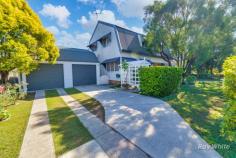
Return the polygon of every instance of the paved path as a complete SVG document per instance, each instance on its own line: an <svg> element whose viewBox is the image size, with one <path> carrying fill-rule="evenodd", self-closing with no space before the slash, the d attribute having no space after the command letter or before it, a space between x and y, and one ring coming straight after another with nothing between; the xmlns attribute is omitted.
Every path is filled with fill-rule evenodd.
<svg viewBox="0 0 236 158"><path fill-rule="evenodd" d="M153 157L162 158L215 158L222 157L214 150L202 150L198 148L208 144L194 131L190 127L178 114L177 112L166 103L158 99L150 97L118 90L108 88L104 86L82 86L76 88L95 98L102 103L105 109L106 117L106 123L108 124L146 152Z"/></svg>
<svg viewBox="0 0 236 158"><path fill-rule="evenodd" d="M35 100L34 100L32 109L31 113L27 127L24 137L23 142L21 149L19 158L55 158L54 148L52 135L48 117L47 108L46 102L44 98L44 91L37 91L35 96Z"/></svg>
<svg viewBox="0 0 236 158"><path fill-rule="evenodd" d="M108 157L104 152L102 148L100 146L95 140L92 140L88 142L70 151L66 153L61 156L58 157L60 158L108 158Z"/></svg>
<svg viewBox="0 0 236 158"><path fill-rule="evenodd" d="M83 124L89 131L96 141L110 158L146 158L150 157L148 156L141 150L130 142L128 140L105 124L94 115L90 113L87 109L82 106L74 99L70 96L62 89L58 89L58 91L62 98L74 112L79 118L80 120Z"/></svg>

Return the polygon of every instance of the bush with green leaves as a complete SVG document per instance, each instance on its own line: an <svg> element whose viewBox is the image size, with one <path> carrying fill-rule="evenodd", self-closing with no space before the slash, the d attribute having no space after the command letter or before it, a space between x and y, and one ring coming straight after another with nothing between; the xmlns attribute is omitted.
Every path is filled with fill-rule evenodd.
<svg viewBox="0 0 236 158"><path fill-rule="evenodd" d="M145 67L141 68L139 72L140 78L140 90L142 94L147 95L161 97L167 96L177 90L181 82L183 70L181 68L164 66L156 66L154 67Z"/></svg>
<svg viewBox="0 0 236 158"><path fill-rule="evenodd" d="M230 98L235 98L236 100L236 56L230 56L232 57L228 57L224 62L223 66L224 80L224 86L223 84L225 94Z"/></svg>
<svg viewBox="0 0 236 158"><path fill-rule="evenodd" d="M223 65L224 81L223 88L224 92L229 99L229 104L225 109L225 114L223 118L222 127L222 132L230 141L236 140L236 56L231 56L233 57L228 57L225 61Z"/></svg>
<svg viewBox="0 0 236 158"><path fill-rule="evenodd" d="M2 90L1 88L0 97L0 121L3 120L7 119L10 116L7 110L7 107L11 105L13 105L15 104L17 99L19 99L24 98L25 94L24 93L19 91L20 85L18 84L11 84L9 83L3 86L1 86ZM3 87L5 88L2 88Z"/></svg>
<svg viewBox="0 0 236 158"><path fill-rule="evenodd" d="M236 139L236 99L229 101L229 105L224 109L225 113L223 118L222 127L222 134L226 136L228 140L233 141L235 141Z"/></svg>
<svg viewBox="0 0 236 158"><path fill-rule="evenodd" d="M197 78L197 77L193 75L189 75L191 76L186 77L185 82L187 84L192 85L196 82Z"/></svg>
<svg viewBox="0 0 236 158"><path fill-rule="evenodd" d="M6 107L10 105L14 105L18 97L19 93L18 91L19 87L18 85L7 84L3 87L5 87L5 89L0 95L0 106L5 107Z"/></svg>
<svg viewBox="0 0 236 158"><path fill-rule="evenodd" d="M6 119L10 117L10 116L9 112L2 107L0 105L0 121L6 120Z"/></svg>

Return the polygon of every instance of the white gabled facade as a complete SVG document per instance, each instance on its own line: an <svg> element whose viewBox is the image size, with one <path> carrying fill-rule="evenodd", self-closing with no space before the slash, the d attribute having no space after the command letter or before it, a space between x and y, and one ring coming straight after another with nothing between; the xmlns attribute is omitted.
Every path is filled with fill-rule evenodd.
<svg viewBox="0 0 236 158"><path fill-rule="evenodd" d="M120 51L118 43L118 40L116 34L116 29L115 31L114 27L105 25L101 23L98 23L96 27L92 36L89 44L93 43L100 39L102 37L106 35L107 34L111 33L111 42L105 47L102 46L100 42L97 42L97 49L94 51L93 51L97 57L99 62L101 63L106 60L109 59L116 57L120 57Z"/></svg>
<svg viewBox="0 0 236 158"><path fill-rule="evenodd" d="M143 35L128 30L115 25L100 21L99 21L96 26L93 33L88 46L97 57L101 65L100 66L100 83L108 83L108 81L116 81L120 82L122 78L122 72L120 68L120 63L125 59L130 59L141 60L146 59L147 61L151 61L156 64L163 65L167 65L168 63L162 59L162 58L149 55L146 56L141 53L141 54L133 52L126 52L122 50L125 50L123 46L131 44L133 39L130 39L130 32L138 36L138 40L136 40L136 47L138 42L138 46L142 47ZM109 39L107 43L104 46L103 39ZM122 29L127 30L122 32L121 31ZM127 34L127 39L124 35L126 36Z"/></svg>

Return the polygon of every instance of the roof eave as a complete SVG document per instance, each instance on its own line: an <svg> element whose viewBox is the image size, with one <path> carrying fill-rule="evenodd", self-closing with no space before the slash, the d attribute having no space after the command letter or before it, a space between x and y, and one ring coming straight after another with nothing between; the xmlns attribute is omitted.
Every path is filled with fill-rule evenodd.
<svg viewBox="0 0 236 158"><path fill-rule="evenodd" d="M126 53L130 53L133 54L131 53L138 54L144 56L154 57L161 58L163 58L159 55L151 54L152 53L148 54L150 53L139 52L130 50L122 49L122 52Z"/></svg>

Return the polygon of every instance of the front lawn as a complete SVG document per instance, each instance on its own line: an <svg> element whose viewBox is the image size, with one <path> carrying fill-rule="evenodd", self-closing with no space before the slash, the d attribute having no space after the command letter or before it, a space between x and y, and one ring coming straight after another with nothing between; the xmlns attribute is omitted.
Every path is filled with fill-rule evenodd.
<svg viewBox="0 0 236 158"><path fill-rule="evenodd" d="M168 102L191 126L195 131L199 133L200 136L210 144L225 144L230 145L230 150L224 149L216 149L223 157L232 158L236 158L236 141L232 142L228 141L225 137L221 135L220 130L221 132L221 123L224 112L223 108L227 103L225 98L222 92L221 87L222 83L219 81L199 81L194 85L183 85L178 93L164 98L164 100Z"/></svg>
<svg viewBox="0 0 236 158"><path fill-rule="evenodd" d="M56 90L48 90L50 91L46 91L46 102L47 102L49 118L52 131L53 139L55 148L55 152L57 156L58 156L79 146L93 139L89 132L88 131L83 125L78 118L73 112L66 104L59 95Z"/></svg>
<svg viewBox="0 0 236 158"><path fill-rule="evenodd" d="M66 89L65 90L65 91L80 103L88 110L95 115L101 120L104 122L105 120L105 112L104 108L100 102L93 98L78 90L74 88L68 88Z"/></svg>
<svg viewBox="0 0 236 158"><path fill-rule="evenodd" d="M11 116L10 119L0 122L0 157L3 158L17 158L19 155L20 150L22 143L24 135L26 129L30 114L34 97L34 93L30 93L24 100L18 100L15 105L10 106L9 105L8 110Z"/></svg>

